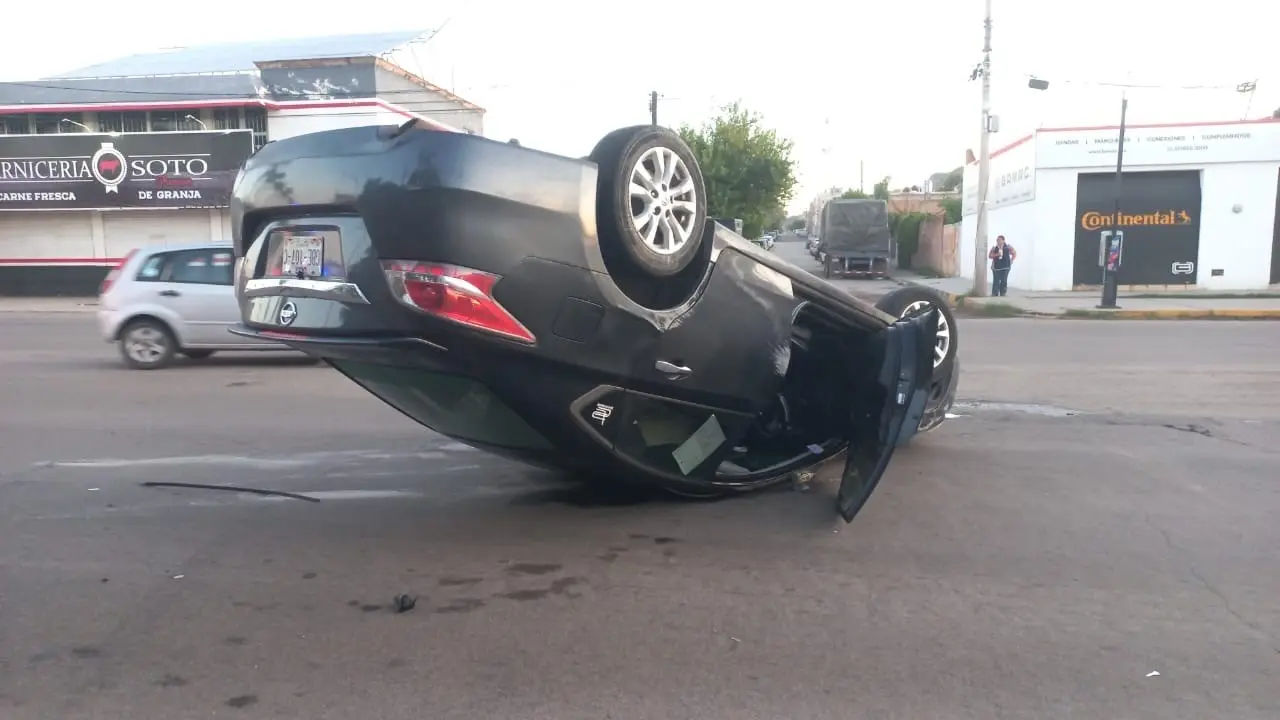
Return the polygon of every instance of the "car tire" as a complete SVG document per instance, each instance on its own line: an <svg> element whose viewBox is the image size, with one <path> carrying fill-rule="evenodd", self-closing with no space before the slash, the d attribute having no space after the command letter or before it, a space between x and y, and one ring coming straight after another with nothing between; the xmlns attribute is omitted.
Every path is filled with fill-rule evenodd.
<svg viewBox="0 0 1280 720"><path fill-rule="evenodd" d="M589 157L598 167L597 198L597 230L602 253L608 259L621 259L628 267L652 278L669 278L684 271L698 256L708 215L707 201L703 176L691 149L674 131L656 125L641 125L614 130L599 141ZM647 188L649 196L632 196L632 185Z"/></svg>
<svg viewBox="0 0 1280 720"><path fill-rule="evenodd" d="M211 350L184 350L180 353L189 359L198 361L210 358L215 352Z"/></svg>
<svg viewBox="0 0 1280 720"><path fill-rule="evenodd" d="M911 317L926 311L933 306L940 310L939 328L935 352L934 373L935 378L947 377L954 363L958 348L958 332L954 314L945 296L933 289L921 286L909 286L896 289L880 297L875 304L876 308L897 318Z"/></svg>
<svg viewBox="0 0 1280 720"><path fill-rule="evenodd" d="M152 370L164 368L172 363L177 352L177 342L171 330L162 322L152 319L141 319L130 322L121 332L119 346L123 360L129 368L141 370Z"/></svg>

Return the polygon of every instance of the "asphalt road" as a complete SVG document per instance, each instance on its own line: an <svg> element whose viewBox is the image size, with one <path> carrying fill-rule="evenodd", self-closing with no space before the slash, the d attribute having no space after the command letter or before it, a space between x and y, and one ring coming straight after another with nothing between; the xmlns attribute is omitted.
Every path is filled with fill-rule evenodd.
<svg viewBox="0 0 1280 720"><path fill-rule="evenodd" d="M547 475L483 455L426 433L328 369L282 360L220 358L152 373L123 370L84 314L0 315L0 719L332 718L763 719L1077 718L1273 720L1280 715L1280 409L1280 324L962 320L962 415L897 455L879 491L851 526L836 520L829 485L716 503L625 502L568 491ZM146 481L225 483L310 493L322 502L139 486ZM398 592L419 595L415 609L399 615L389 607Z"/></svg>

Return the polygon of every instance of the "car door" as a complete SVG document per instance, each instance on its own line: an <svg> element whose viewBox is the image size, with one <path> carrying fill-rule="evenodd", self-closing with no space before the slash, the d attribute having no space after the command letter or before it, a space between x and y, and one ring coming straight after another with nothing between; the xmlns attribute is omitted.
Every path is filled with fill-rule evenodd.
<svg viewBox="0 0 1280 720"><path fill-rule="evenodd" d="M884 330L884 353L878 377L878 388L855 406L849 429L849 447L837 499L840 514L846 522L851 522L873 492L887 467L897 446L903 444L915 434L921 422L931 385L939 312L935 309L926 314L897 322ZM855 371L867 372L864 367Z"/></svg>
<svg viewBox="0 0 1280 720"><path fill-rule="evenodd" d="M233 287L233 256L230 249L209 248L173 252L166 274L166 282L161 294L167 296L167 303L182 320L184 341L187 346L222 346L242 344L250 342L229 334L229 328L239 321L239 310Z"/></svg>
<svg viewBox="0 0 1280 720"><path fill-rule="evenodd" d="M728 248L721 253L708 284L691 308L667 327L653 330L653 338L641 343L632 368L632 388L640 393L668 397L690 403L750 414L760 412L778 393L789 359L792 315L799 303L794 296L790 279L739 252Z"/></svg>

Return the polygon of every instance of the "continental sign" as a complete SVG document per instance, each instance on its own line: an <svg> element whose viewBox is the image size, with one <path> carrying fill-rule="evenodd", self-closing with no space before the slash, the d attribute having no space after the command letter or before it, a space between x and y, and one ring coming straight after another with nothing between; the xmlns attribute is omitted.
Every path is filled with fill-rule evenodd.
<svg viewBox="0 0 1280 720"><path fill-rule="evenodd" d="M1119 227L1189 225L1192 221L1190 214L1184 210L1170 210L1139 214L1128 214L1123 212L1119 214ZM1094 211L1088 211L1081 216L1080 224L1083 229L1090 231L1113 227L1115 213L1102 213Z"/></svg>

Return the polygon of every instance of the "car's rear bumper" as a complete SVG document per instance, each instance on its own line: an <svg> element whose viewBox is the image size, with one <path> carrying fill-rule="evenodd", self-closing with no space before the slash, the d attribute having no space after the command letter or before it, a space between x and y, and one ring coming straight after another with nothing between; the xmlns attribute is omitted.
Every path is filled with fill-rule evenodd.
<svg viewBox="0 0 1280 720"><path fill-rule="evenodd" d="M101 308L96 311L96 318L100 334L104 341L109 342L116 342L120 331L122 320L122 314L118 311L114 309L105 309Z"/></svg>

